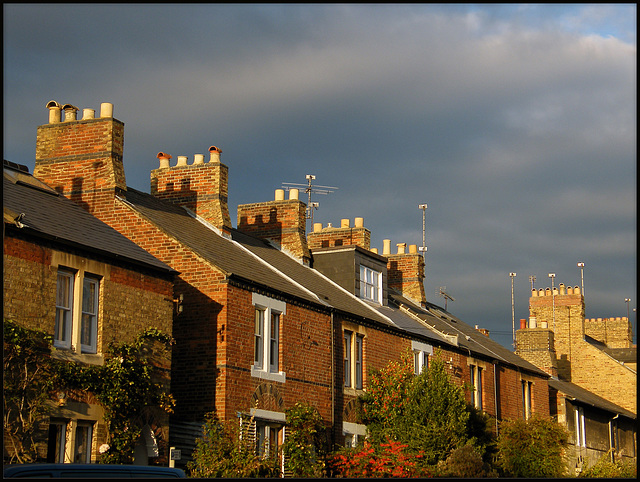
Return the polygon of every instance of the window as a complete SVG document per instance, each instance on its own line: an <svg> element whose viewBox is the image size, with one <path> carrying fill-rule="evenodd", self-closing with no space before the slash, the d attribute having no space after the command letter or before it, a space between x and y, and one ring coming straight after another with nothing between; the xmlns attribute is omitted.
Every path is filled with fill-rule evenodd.
<svg viewBox="0 0 640 482"><path fill-rule="evenodd" d="M77 423L75 435L74 463L91 463L92 428L92 424L84 422Z"/></svg>
<svg viewBox="0 0 640 482"><path fill-rule="evenodd" d="M255 308L254 321L254 359L251 368L252 376L281 382L285 382L285 374L280 369L280 342L282 318L286 311L286 303L253 293L253 303Z"/></svg>
<svg viewBox="0 0 640 482"><path fill-rule="evenodd" d="M531 397L532 389L532 382L530 381L522 380L523 404L523 416L526 421L532 416L532 401Z"/></svg>
<svg viewBox="0 0 640 482"><path fill-rule="evenodd" d="M581 407L575 407L575 417L576 439L576 446L586 447L586 441L585 422L584 409Z"/></svg>
<svg viewBox="0 0 640 482"><path fill-rule="evenodd" d="M66 271L58 271L57 280L56 313L54 343L56 347L63 348L71 348L71 342L72 310L74 274Z"/></svg>
<svg viewBox="0 0 640 482"><path fill-rule="evenodd" d="M360 298L380 303L382 298L381 292L382 290L382 274L367 267L360 265Z"/></svg>
<svg viewBox="0 0 640 482"><path fill-rule="evenodd" d="M54 347L69 349L76 351L75 347L80 346L80 353L97 353L98 309L99 291L99 279L87 276L82 272L75 273L69 270L60 269L57 274L56 313L54 336ZM75 299L81 299L81 305L74 309Z"/></svg>
<svg viewBox="0 0 640 482"><path fill-rule="evenodd" d="M479 409L483 409L482 386L482 368L476 365L470 365L471 380L471 384L473 388L472 399L474 406Z"/></svg>
<svg viewBox="0 0 640 482"><path fill-rule="evenodd" d="M414 358L414 374L417 375L421 373L428 368L428 363L429 355L433 353L433 349L431 345L412 340L412 350Z"/></svg>
<svg viewBox="0 0 640 482"><path fill-rule="evenodd" d="M344 386L350 388L363 389L363 342L364 338L361 334L356 334L350 331L344 331Z"/></svg>
<svg viewBox="0 0 640 482"><path fill-rule="evenodd" d="M47 458L47 462L52 463L91 463L93 428L94 421L58 420L52 419L49 426Z"/></svg>
<svg viewBox="0 0 640 482"><path fill-rule="evenodd" d="M47 459L47 463L64 463L65 459L66 437L66 433L67 425L65 421L57 421L51 420L49 427Z"/></svg>

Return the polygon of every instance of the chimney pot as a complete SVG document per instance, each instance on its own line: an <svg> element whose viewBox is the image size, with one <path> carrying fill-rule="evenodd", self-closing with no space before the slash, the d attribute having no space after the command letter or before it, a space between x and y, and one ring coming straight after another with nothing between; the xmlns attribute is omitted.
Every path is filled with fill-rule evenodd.
<svg viewBox="0 0 640 482"><path fill-rule="evenodd" d="M159 158L160 164L159 168L169 168L170 166L170 160L172 156L168 154L161 152L160 151L157 155L158 160Z"/></svg>
<svg viewBox="0 0 640 482"><path fill-rule="evenodd" d="M313 228L313 232L316 233L321 232L322 230L322 223L314 223Z"/></svg>
<svg viewBox="0 0 640 482"><path fill-rule="evenodd" d="M199 165L204 164L204 155L202 154L195 154L194 157L194 165Z"/></svg>
<svg viewBox="0 0 640 482"><path fill-rule="evenodd" d="M220 161L220 156L222 152L219 148L215 146L211 146L209 149L210 155L210 160L209 162L219 163Z"/></svg>
<svg viewBox="0 0 640 482"><path fill-rule="evenodd" d="M78 108L70 104L66 104L63 106L64 114L64 121L66 122L73 121L77 120L77 114Z"/></svg>
<svg viewBox="0 0 640 482"><path fill-rule="evenodd" d="M341 228L349 228L350 226L350 220L348 219L341 219Z"/></svg>
<svg viewBox="0 0 640 482"><path fill-rule="evenodd" d="M391 240L389 239L384 239L383 242L383 256L386 256L390 254L390 244Z"/></svg>
<svg viewBox="0 0 640 482"><path fill-rule="evenodd" d="M298 200L299 198L299 190L295 188L293 188L289 190L289 199L292 200Z"/></svg>
<svg viewBox="0 0 640 482"><path fill-rule="evenodd" d="M412 254L417 254L418 250L417 249L417 245L413 244L409 246L409 253Z"/></svg>
<svg viewBox="0 0 640 482"><path fill-rule="evenodd" d="M275 201L283 201L285 198L284 193L284 189L276 189L275 192Z"/></svg>
<svg viewBox="0 0 640 482"><path fill-rule="evenodd" d="M94 109L86 108L84 109L83 110L83 116L82 120L93 119L95 118L95 111Z"/></svg>
<svg viewBox="0 0 640 482"><path fill-rule="evenodd" d="M356 217L355 220L355 227L358 228L364 227L364 221L362 217Z"/></svg>
<svg viewBox="0 0 640 482"><path fill-rule="evenodd" d="M405 254L406 244L407 243L399 243L395 246L397 246L397 254Z"/></svg>
<svg viewBox="0 0 640 482"><path fill-rule="evenodd" d="M52 124L61 122L61 108L60 104L55 101L51 100L45 105L49 110L49 123Z"/></svg>
<svg viewBox="0 0 640 482"><path fill-rule="evenodd" d="M187 166L187 156L178 156L177 161L176 167Z"/></svg>
<svg viewBox="0 0 640 482"><path fill-rule="evenodd" d="M113 107L114 107L112 103L101 103L100 117L103 118L112 118L113 116Z"/></svg>
<svg viewBox="0 0 640 482"><path fill-rule="evenodd" d="M374 254L378 254L378 248L372 248L371 250Z"/></svg>

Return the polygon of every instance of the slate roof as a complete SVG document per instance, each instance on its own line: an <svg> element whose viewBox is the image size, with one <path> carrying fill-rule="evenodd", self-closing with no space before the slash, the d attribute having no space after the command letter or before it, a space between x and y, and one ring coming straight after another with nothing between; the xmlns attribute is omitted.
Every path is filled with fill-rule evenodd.
<svg viewBox="0 0 640 482"><path fill-rule="evenodd" d="M569 382L552 378L548 380L549 387L554 389L576 400L576 402L588 405L633 419L637 418L636 414L621 407L579 386Z"/></svg>
<svg viewBox="0 0 640 482"><path fill-rule="evenodd" d="M617 361L623 364L632 363L637 363L637 347L625 348L609 348L606 344L587 335L584 336L585 341Z"/></svg>
<svg viewBox="0 0 640 482"><path fill-rule="evenodd" d="M123 261L167 274L175 273L176 271L76 204L58 193L31 175L26 167L4 160L3 169L3 214L5 225L31 235L97 254L106 258Z"/></svg>
<svg viewBox="0 0 640 482"><path fill-rule="evenodd" d="M188 210L129 187L120 199L141 215L224 273L228 277L311 303L322 309L339 311L342 315L357 321L363 321L431 343L451 345L453 341L445 335L458 335L458 346L464 350L536 373L547 378L547 374L436 305L429 304L426 310L399 296L391 294L389 306L383 306L361 300L319 272L307 266L266 242L232 228L230 238L223 236L220 231L198 218ZM401 310L400 305L411 307L410 314Z"/></svg>

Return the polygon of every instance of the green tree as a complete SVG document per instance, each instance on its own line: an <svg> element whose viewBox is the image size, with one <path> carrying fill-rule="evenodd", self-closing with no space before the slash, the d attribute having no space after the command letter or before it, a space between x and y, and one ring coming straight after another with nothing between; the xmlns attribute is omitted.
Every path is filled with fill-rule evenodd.
<svg viewBox="0 0 640 482"><path fill-rule="evenodd" d="M613 461L611 459L612 450L609 450L606 454L601 457L594 465L586 467L580 472L579 477L584 478L630 478L637 479L637 465L635 459L628 459L624 460L620 459Z"/></svg>
<svg viewBox="0 0 640 482"><path fill-rule="evenodd" d="M325 424L319 412L313 407L305 403L299 402L285 411L287 423L286 430L287 435L282 447L284 457L285 473L297 477L320 477L325 474L326 466L327 444Z"/></svg>
<svg viewBox="0 0 640 482"><path fill-rule="evenodd" d="M430 367L419 375L414 375L410 356L405 357L400 361L392 362L382 369L371 373L367 391L361 398L361 419L367 426L372 444L379 445L387 440L400 442L406 446L405 451L415 454L421 454L421 463L429 465L434 465L443 460L455 449L469 443L473 444L482 454L485 446L491 438L487 429L486 419L472 413L465 399L464 389L452 382L439 355L430 362Z"/></svg>
<svg viewBox="0 0 640 482"><path fill-rule="evenodd" d="M505 421L500 424L500 430L497 443L498 453L498 462L505 475L509 477L518 477L533 478L546 477L555 478L563 476L566 472L566 464L563 457L568 444L568 433L565 428L550 418L534 417L528 420L521 420Z"/></svg>

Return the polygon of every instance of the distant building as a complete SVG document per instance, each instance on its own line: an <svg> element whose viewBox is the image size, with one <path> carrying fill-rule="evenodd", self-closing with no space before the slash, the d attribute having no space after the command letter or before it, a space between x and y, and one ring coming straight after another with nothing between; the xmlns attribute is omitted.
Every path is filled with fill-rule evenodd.
<svg viewBox="0 0 640 482"><path fill-rule="evenodd" d="M549 288L532 291L529 302L530 314L529 320L521 320L521 329L516 332L516 353L551 375L550 385L552 397L551 410L571 431L576 466L580 467L587 459L591 464L610 449L621 457L637 457L636 437L637 381L636 347L631 345L631 325L626 317L612 318L585 319L584 297L579 287L567 287L561 284L553 290Z"/></svg>

